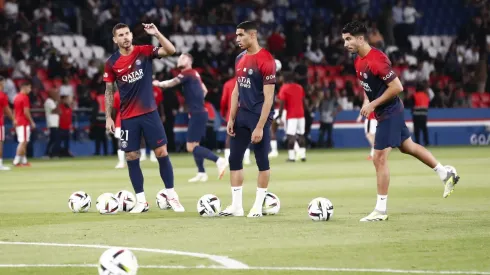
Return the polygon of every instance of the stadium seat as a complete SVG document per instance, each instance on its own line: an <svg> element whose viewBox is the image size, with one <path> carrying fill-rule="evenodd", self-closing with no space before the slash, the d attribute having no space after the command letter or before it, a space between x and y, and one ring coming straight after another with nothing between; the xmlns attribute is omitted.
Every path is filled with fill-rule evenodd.
<svg viewBox="0 0 490 275"><path fill-rule="evenodd" d="M46 79L42 81L42 83L44 87L45 90L48 91L52 89L53 87L54 89L54 85L52 80Z"/></svg>
<svg viewBox="0 0 490 275"><path fill-rule="evenodd" d="M199 49L201 50L205 49L206 43L206 37L203 35L196 35L195 37L196 43L197 41L199 45Z"/></svg>
<svg viewBox="0 0 490 275"><path fill-rule="evenodd" d="M206 36L206 40L208 43L212 43L211 44L215 42L217 38L216 39L216 35L206 35L205 38Z"/></svg>
<svg viewBox="0 0 490 275"><path fill-rule="evenodd" d="M396 46L388 46L385 51L387 55L389 55L394 52L398 51L400 49Z"/></svg>
<svg viewBox="0 0 490 275"><path fill-rule="evenodd" d="M48 78L48 74L46 69L42 68L38 68L40 69L37 69L36 73L38 78L42 81Z"/></svg>
<svg viewBox="0 0 490 275"><path fill-rule="evenodd" d="M80 54L80 49L78 48L73 47L69 49L70 55L71 57L75 59L79 58L81 53Z"/></svg>
<svg viewBox="0 0 490 275"><path fill-rule="evenodd" d="M432 46L438 48L436 47L440 47L442 44L442 37L438 36L432 36L430 37L432 44Z"/></svg>
<svg viewBox="0 0 490 275"><path fill-rule="evenodd" d="M52 84L53 82L54 87L59 88L62 84L62 79L58 78L56 78L52 80Z"/></svg>
<svg viewBox="0 0 490 275"><path fill-rule="evenodd" d="M72 36L68 35L64 35L60 37L62 38L61 39L63 43L64 47L66 47L70 48L74 47L74 38Z"/></svg>
<svg viewBox="0 0 490 275"><path fill-rule="evenodd" d="M57 47L57 49L62 47L62 41L60 37L60 36L55 35L51 35L50 38L51 43L56 49Z"/></svg>
<svg viewBox="0 0 490 275"><path fill-rule="evenodd" d="M425 36L420 36L421 44L422 42L422 47L425 49L429 48L431 45L431 37L429 36L423 35Z"/></svg>
<svg viewBox="0 0 490 275"><path fill-rule="evenodd" d="M420 47L421 42L419 37L417 36L409 36L408 38L412 46L412 49L415 50Z"/></svg>
<svg viewBox="0 0 490 275"><path fill-rule="evenodd" d="M103 47L99 46L92 46L92 49L95 56L95 58L102 59L105 57L105 51Z"/></svg>
<svg viewBox="0 0 490 275"><path fill-rule="evenodd" d="M88 59L92 59L93 57L93 49L90 47L85 47L81 49L81 54L83 58Z"/></svg>
<svg viewBox="0 0 490 275"><path fill-rule="evenodd" d="M428 54L431 58L436 58L438 53L438 48L434 47L429 47L425 50L427 50Z"/></svg>
<svg viewBox="0 0 490 275"><path fill-rule="evenodd" d="M79 35L75 35L74 38L76 45L78 48L82 48L86 46L86 38L83 36Z"/></svg>
<svg viewBox="0 0 490 275"><path fill-rule="evenodd" d="M184 40L182 36L180 35L171 35L169 39L175 43L175 47L178 49L184 46Z"/></svg>
<svg viewBox="0 0 490 275"><path fill-rule="evenodd" d="M159 72L163 70L165 66L162 60L158 59L155 59L153 62L154 67L155 71L155 72Z"/></svg>
<svg viewBox="0 0 490 275"><path fill-rule="evenodd" d="M69 55L69 48L68 48L61 46L59 47L55 47L57 51L61 53L63 55Z"/></svg>

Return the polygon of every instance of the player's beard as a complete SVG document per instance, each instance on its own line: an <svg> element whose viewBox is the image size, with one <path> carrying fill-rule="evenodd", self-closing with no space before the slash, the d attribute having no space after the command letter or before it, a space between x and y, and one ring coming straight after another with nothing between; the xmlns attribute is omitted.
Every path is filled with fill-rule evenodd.
<svg viewBox="0 0 490 275"><path fill-rule="evenodd" d="M132 44L131 41L123 41L125 42L121 43L120 47L123 48L127 50L127 49L131 48Z"/></svg>

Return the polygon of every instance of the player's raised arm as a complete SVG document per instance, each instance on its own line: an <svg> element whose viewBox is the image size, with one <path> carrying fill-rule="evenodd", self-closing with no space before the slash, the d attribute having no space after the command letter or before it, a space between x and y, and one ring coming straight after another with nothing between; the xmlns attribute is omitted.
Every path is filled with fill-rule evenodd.
<svg viewBox="0 0 490 275"><path fill-rule="evenodd" d="M158 50L158 56L161 57L172 55L176 52L175 46L161 33L153 23L149 24L147 24L143 23L145 32L150 35L155 36L158 40L161 46Z"/></svg>
<svg viewBox="0 0 490 275"><path fill-rule="evenodd" d="M171 88L180 84L181 84L181 81L179 77L176 77L170 80L161 81L155 80L152 82L153 86L155 86L160 87L165 89L166 88Z"/></svg>

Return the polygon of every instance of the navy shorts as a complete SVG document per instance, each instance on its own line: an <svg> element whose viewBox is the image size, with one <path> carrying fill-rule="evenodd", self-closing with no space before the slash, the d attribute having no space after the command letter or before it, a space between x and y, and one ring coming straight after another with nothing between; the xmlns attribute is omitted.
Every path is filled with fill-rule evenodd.
<svg viewBox="0 0 490 275"><path fill-rule="evenodd" d="M234 171L243 169L243 161L244 153L251 143L251 139L252 133L255 129L260 117L261 116L244 110L239 109L234 124L235 137L231 137L230 142L230 154L229 158L230 170ZM270 149L270 131L271 119L268 119L263 129L263 137L261 141L253 146L256 161L259 171L265 171L270 169L268 156Z"/></svg>
<svg viewBox="0 0 490 275"><path fill-rule="evenodd" d="M208 120L208 116L207 112L200 112L198 113L191 113L190 116L188 124L187 135L187 142L200 142L202 138L206 135L206 129Z"/></svg>
<svg viewBox="0 0 490 275"><path fill-rule="evenodd" d="M375 136L374 149L378 150L382 150L386 148L392 148L401 146L402 143L411 136L409 131L405 123L404 117L404 113L403 112L395 114L385 119L378 121L378 123Z"/></svg>
<svg viewBox="0 0 490 275"><path fill-rule="evenodd" d="M127 119L121 119L121 136L120 149L126 152L138 151L140 149L141 137L143 137L148 147L154 149L167 144L167 137L163 125L158 112L156 110L149 113Z"/></svg>

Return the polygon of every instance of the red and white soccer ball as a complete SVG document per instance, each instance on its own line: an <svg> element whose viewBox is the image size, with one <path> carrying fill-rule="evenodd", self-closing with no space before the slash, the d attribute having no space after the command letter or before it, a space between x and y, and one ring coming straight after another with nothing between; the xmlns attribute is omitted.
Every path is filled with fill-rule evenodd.
<svg viewBox="0 0 490 275"><path fill-rule="evenodd" d="M91 198L88 194L83 191L78 191L76 192L75 192L70 196L68 201L68 205L71 211L75 213L81 213L88 212L91 206Z"/></svg>
<svg viewBox="0 0 490 275"><path fill-rule="evenodd" d="M118 212L119 208L119 202L115 195L111 193L102 193L97 199L96 203L96 207L100 214L115 214Z"/></svg>
<svg viewBox="0 0 490 275"><path fill-rule="evenodd" d="M117 193L116 194L116 198L118 199L119 205L119 211L121 211L128 212L132 210L136 204L136 197L130 192L126 190L122 190Z"/></svg>
<svg viewBox="0 0 490 275"><path fill-rule="evenodd" d="M167 197L168 197L166 189L163 189L159 191L156 196L156 203L158 207L162 210L172 209L171 208L171 206L168 201Z"/></svg>
<svg viewBox="0 0 490 275"><path fill-rule="evenodd" d="M329 221L332 217L334 212L334 208L332 203L330 200L326 198L319 197L314 199L309 203L308 208L308 214L310 218L314 221Z"/></svg>
<svg viewBox="0 0 490 275"><path fill-rule="evenodd" d="M275 215L279 212L280 208L280 201L277 195L273 194L275 193L268 192L266 195L264 200L262 209L263 215Z"/></svg>
<svg viewBox="0 0 490 275"><path fill-rule="evenodd" d="M135 256L129 249L123 248L118 248L114 247L107 250L103 253L99 259L98 270L98 275L136 275L138 268L138 264L137 260Z"/></svg>

